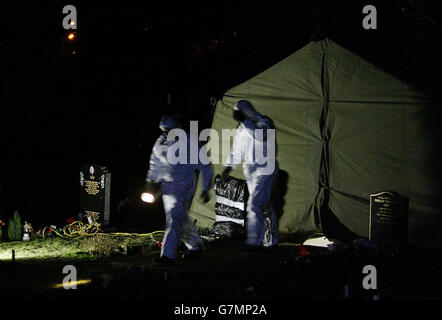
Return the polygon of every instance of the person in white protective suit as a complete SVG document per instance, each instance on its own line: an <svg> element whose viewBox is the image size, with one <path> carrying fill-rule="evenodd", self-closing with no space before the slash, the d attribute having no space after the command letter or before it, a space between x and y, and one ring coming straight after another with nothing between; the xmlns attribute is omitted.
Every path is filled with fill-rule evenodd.
<svg viewBox="0 0 442 320"><path fill-rule="evenodd" d="M268 129L272 129L271 120L255 111L251 103L246 100L240 100L235 104L233 118L240 122L234 137L232 149L230 154L225 164L225 168L221 176L223 182L227 177L231 170L235 169L237 165L242 162L243 170L249 192L249 196L247 204L247 232L246 249L252 250L264 248L273 248L277 246L278 242L278 230L277 217L270 200L271 196L272 184L275 179L278 172L278 165L276 161L276 145L274 131L270 136ZM263 158L265 154L269 155L273 151L273 157L269 157Z"/></svg>
<svg viewBox="0 0 442 320"><path fill-rule="evenodd" d="M212 169L210 164L202 164L198 158L197 164L190 164L190 139L189 134L185 133L187 148L186 163L180 163L172 164L168 157L168 151L175 145L174 150L176 156L180 152L176 145L179 141L166 139L169 131L177 127L177 122L173 117L165 116L161 119L159 126L163 133L156 141L151 154L149 168L146 181L148 185L152 183L161 183L162 197L166 218L166 227L159 263L169 265L175 264L176 252L181 238L189 251L182 258L190 258L200 253L202 249L202 244L194 225L188 218L188 212L197 184L197 172L198 170L202 178L202 182L203 190L201 196L202 202L209 202L209 197L208 192L211 187Z"/></svg>

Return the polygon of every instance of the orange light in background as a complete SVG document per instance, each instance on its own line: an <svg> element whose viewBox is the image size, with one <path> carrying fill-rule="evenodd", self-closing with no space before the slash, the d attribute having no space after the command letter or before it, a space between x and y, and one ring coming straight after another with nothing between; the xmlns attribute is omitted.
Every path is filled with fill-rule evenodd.
<svg viewBox="0 0 442 320"><path fill-rule="evenodd" d="M70 40L73 40L75 38L75 34L74 33L70 33L67 38Z"/></svg>

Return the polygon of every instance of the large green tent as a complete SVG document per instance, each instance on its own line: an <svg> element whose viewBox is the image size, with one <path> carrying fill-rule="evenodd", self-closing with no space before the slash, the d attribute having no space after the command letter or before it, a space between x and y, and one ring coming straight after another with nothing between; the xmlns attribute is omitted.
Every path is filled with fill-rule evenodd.
<svg viewBox="0 0 442 320"><path fill-rule="evenodd" d="M369 222L369 195L383 191L394 191L409 199L408 226L408 240L413 243L442 244L441 178L441 115L439 106L435 105L429 97L330 40L326 39L310 43L275 65L247 81L229 90L217 104L212 126L221 136L221 130L235 128L237 124L232 118L232 109L235 102L241 99L250 100L259 112L270 117L276 125L278 152L277 158L280 167L288 176L283 213L279 221L280 233L312 232L321 228L339 238L341 229L333 229L334 225L326 225L332 216L345 229L358 236L368 236ZM191 216L196 219L200 227L210 227L214 222L214 196L208 204L202 204L195 197L191 209ZM220 161L221 146L217 149L212 146L211 155L214 162ZM221 173L223 165L214 163L214 174ZM243 178L241 165L231 175Z"/></svg>

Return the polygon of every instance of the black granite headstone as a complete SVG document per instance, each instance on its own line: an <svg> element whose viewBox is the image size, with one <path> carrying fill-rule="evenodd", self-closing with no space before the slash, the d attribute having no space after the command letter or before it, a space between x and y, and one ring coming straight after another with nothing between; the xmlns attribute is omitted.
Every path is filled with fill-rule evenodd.
<svg viewBox="0 0 442 320"><path fill-rule="evenodd" d="M407 199L394 192L383 192L370 195L369 239L373 240L373 241L382 243L383 242L387 243L396 242L406 242L406 227Z"/></svg>
<svg viewBox="0 0 442 320"><path fill-rule="evenodd" d="M109 224L110 210L110 193L111 173L104 167L87 164L82 169L80 172L80 207L84 222L93 223L99 223L103 226L107 226Z"/></svg>

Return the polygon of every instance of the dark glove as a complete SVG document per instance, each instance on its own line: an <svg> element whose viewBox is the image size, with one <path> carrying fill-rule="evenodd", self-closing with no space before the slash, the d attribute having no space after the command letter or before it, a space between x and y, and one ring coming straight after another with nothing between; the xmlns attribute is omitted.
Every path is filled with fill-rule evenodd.
<svg viewBox="0 0 442 320"><path fill-rule="evenodd" d="M209 202L210 198L208 192L209 191L202 191L200 198L202 199L203 203L205 203Z"/></svg>
<svg viewBox="0 0 442 320"><path fill-rule="evenodd" d="M221 182L224 183L226 182L227 178L228 177L230 172L232 171L232 167L228 166L224 169L224 170L221 175Z"/></svg>

